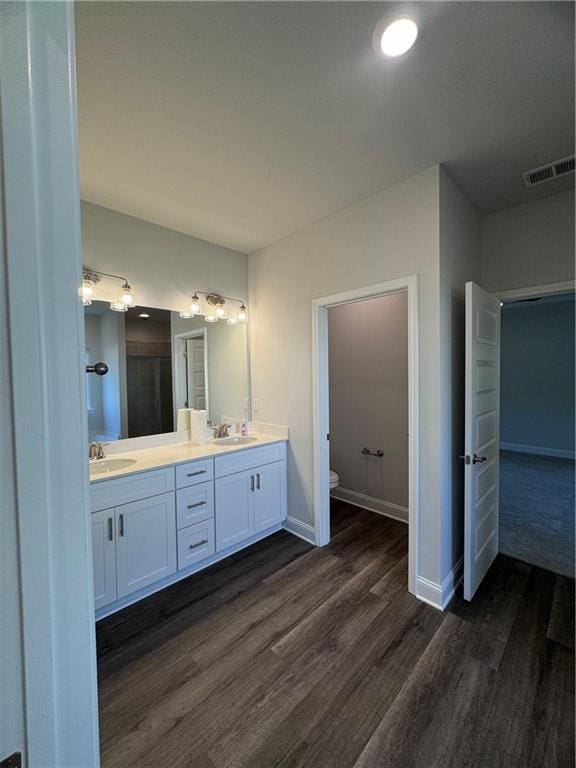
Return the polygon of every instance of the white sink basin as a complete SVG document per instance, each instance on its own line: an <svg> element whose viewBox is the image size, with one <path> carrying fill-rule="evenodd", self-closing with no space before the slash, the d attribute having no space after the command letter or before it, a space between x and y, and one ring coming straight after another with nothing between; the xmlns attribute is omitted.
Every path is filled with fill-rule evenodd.
<svg viewBox="0 0 576 768"><path fill-rule="evenodd" d="M212 442L217 445L243 445L258 441L256 437L244 436L228 436L230 437L218 438L214 439Z"/></svg>
<svg viewBox="0 0 576 768"><path fill-rule="evenodd" d="M91 461L89 465L89 471L90 475L96 475L108 473L131 466L138 462L134 459L96 459L98 460Z"/></svg>

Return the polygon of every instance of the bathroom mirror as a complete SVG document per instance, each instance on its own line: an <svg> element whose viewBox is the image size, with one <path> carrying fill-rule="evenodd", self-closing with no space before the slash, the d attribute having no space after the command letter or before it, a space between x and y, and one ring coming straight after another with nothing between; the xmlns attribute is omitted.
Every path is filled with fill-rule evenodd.
<svg viewBox="0 0 576 768"><path fill-rule="evenodd" d="M202 315L183 320L177 312L157 308L135 307L125 312L112 311L108 302L95 301L85 307L86 365L104 361L109 367L106 375L86 374L86 392L90 441L108 441L176 431L178 408L190 407L207 410L208 419L215 423L249 419L250 399L247 324L228 325L225 321L207 323Z"/></svg>

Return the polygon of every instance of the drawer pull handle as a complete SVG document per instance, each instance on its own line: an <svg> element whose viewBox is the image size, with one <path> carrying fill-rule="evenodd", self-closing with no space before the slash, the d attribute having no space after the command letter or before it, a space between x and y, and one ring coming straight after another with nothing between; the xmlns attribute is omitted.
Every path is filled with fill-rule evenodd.
<svg viewBox="0 0 576 768"><path fill-rule="evenodd" d="M119 532L121 537L124 537L124 515L120 513L119 518Z"/></svg>
<svg viewBox="0 0 576 768"><path fill-rule="evenodd" d="M194 544L189 545L188 549L191 550L195 549L208 543L208 540L204 539L203 540Z"/></svg>
<svg viewBox="0 0 576 768"><path fill-rule="evenodd" d="M205 501L201 501L196 503L188 505L187 508L187 509L191 509L206 505L207 502Z"/></svg>
<svg viewBox="0 0 576 768"><path fill-rule="evenodd" d="M251 490L253 493L255 488L254 483L254 477L252 474L251 479Z"/></svg>
<svg viewBox="0 0 576 768"><path fill-rule="evenodd" d="M260 472L259 474L258 472L256 476L257 480L257 489L260 490L261 488Z"/></svg>
<svg viewBox="0 0 576 768"><path fill-rule="evenodd" d="M192 477L207 473L205 469L202 470L190 473L187 474L187 477Z"/></svg>
<svg viewBox="0 0 576 768"><path fill-rule="evenodd" d="M113 521L111 517L109 517L107 523L108 521L108 537L109 541L113 541Z"/></svg>

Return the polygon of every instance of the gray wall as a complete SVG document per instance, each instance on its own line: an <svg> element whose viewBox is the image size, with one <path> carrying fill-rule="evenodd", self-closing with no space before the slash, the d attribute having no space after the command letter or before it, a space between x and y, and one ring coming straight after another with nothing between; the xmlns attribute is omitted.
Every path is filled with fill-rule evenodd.
<svg viewBox="0 0 576 768"><path fill-rule="evenodd" d="M482 219L482 286L491 291L501 291L573 280L575 275L574 260L575 243L574 234L574 190L570 190L498 212Z"/></svg>
<svg viewBox="0 0 576 768"><path fill-rule="evenodd" d="M339 474L341 488L404 507L408 506L408 422L407 293L391 295L329 308L330 416L330 439L331 469ZM385 451L382 459L363 456L360 451L364 446Z"/></svg>
<svg viewBox="0 0 576 768"><path fill-rule="evenodd" d="M514 445L574 452L574 391L575 387L574 364L574 300L568 301L524 302L502 307L501 442L506 448Z"/></svg>
<svg viewBox="0 0 576 768"><path fill-rule="evenodd" d="M126 276L131 283L137 304L146 307L155 307L180 311L186 308L195 290L214 292L245 300L247 292L247 258L244 254L99 206L82 201L81 205L82 221L83 263L95 269ZM118 281L103 280L97 287L97 298L110 301L116 300L119 285Z"/></svg>

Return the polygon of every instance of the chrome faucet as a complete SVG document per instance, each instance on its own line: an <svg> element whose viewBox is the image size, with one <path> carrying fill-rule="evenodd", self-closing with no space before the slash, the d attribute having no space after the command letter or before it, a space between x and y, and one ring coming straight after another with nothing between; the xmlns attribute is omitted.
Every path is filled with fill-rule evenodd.
<svg viewBox="0 0 576 768"><path fill-rule="evenodd" d="M213 429L214 431L214 439L224 438L229 436L228 430L233 425L227 424L220 425L214 425Z"/></svg>
<svg viewBox="0 0 576 768"><path fill-rule="evenodd" d="M97 459L101 459L105 458L105 456L103 448L103 444L99 442L91 442L89 445L89 460Z"/></svg>

